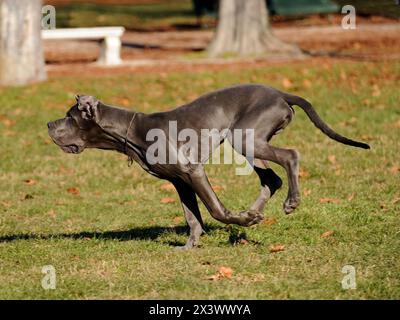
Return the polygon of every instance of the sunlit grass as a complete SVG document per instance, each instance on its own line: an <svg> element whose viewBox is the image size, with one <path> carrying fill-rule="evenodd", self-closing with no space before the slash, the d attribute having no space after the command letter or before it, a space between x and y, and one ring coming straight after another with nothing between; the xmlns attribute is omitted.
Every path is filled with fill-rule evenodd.
<svg viewBox="0 0 400 320"><path fill-rule="evenodd" d="M302 63L292 65L234 71L133 75L88 79L70 78L54 79L42 84L21 88L0 88L0 298L7 298L245 298L400 298L399 227L399 115L399 83L400 63L352 63L348 62L313 66ZM174 192L161 189L163 182L145 173L136 164L129 169L125 157L116 153L90 149L79 155L67 155L54 145L47 136L46 122L61 117L73 102L75 93L93 94L109 104L122 105L145 112L165 110L188 101L205 92L228 85L247 82L268 84L301 95L310 100L323 118L341 134L370 143L372 149L367 151L338 144L318 132L299 108L292 124L273 140L273 145L295 147L301 154L303 203L290 217L283 214L282 203L286 195L286 178L281 168L276 168L285 181L284 188L267 204L265 216L276 221L273 225L262 224L249 228L227 227L213 220L202 205L208 232L202 239L202 247L188 252L174 252L173 245L185 243L186 229L180 204ZM210 166L206 169L215 184L223 187L218 193L225 206L237 211L247 208L258 194L258 182L255 176L235 176L235 166ZM43 275L40 268L45 265L53 265L57 273L57 290L45 291L40 285ZM357 289L345 291L341 287L343 265L353 265L357 272ZM233 278L217 281L206 280L221 266L228 266L234 270ZM278 244L286 245L284 252L270 253L269 246ZM178 201L168 204L161 204L162 197L173 197ZM333 235L323 239L322 233L333 230ZM79 194L68 193L69 188L79 188ZM247 240L236 244L239 237Z"/></svg>

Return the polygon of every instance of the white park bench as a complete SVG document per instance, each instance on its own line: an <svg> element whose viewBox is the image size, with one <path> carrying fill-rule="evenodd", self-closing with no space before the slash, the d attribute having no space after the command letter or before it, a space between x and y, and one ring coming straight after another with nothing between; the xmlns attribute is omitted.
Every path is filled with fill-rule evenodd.
<svg viewBox="0 0 400 320"><path fill-rule="evenodd" d="M62 29L42 30L42 38L46 40L73 39L103 39L100 56L98 60L98 63L109 66L121 64L120 50L121 52L121 37L125 30L123 27L96 27L94 28L70 28Z"/></svg>

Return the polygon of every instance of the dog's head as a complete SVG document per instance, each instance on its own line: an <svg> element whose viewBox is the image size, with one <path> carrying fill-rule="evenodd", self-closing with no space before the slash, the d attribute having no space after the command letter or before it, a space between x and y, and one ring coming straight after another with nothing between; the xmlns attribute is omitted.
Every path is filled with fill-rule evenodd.
<svg viewBox="0 0 400 320"><path fill-rule="evenodd" d="M47 124L49 134L53 141L64 151L68 153L80 153L87 147L92 147L101 130L98 125L99 119L99 106L100 102L93 96L78 96L76 98L76 104L69 110L64 118L56 120Z"/></svg>

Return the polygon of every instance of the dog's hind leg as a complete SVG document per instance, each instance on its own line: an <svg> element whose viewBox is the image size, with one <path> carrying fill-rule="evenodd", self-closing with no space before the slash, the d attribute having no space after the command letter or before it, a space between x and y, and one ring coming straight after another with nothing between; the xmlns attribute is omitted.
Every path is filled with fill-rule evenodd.
<svg viewBox="0 0 400 320"><path fill-rule="evenodd" d="M259 223L263 219L263 215L259 212L254 210L243 211L238 214L236 214L227 209L221 202L215 193L210 184L202 166L198 166L195 171L191 173L188 179L193 189L202 201L212 216L215 219L226 224L235 224L243 226L250 226L254 224Z"/></svg>
<svg viewBox="0 0 400 320"><path fill-rule="evenodd" d="M258 197L249 210L254 210L262 212L264 208L266 203L282 185L282 181L278 175L270 168L266 160L255 159L253 167L258 176L260 180L261 188L260 193Z"/></svg>
<svg viewBox="0 0 400 320"><path fill-rule="evenodd" d="M201 235L204 231L204 226L201 215L198 205L195 192L191 189L190 185L187 184L181 180L175 180L171 182L173 183L179 195L184 212L187 223L190 229L190 234L185 245L181 247L177 247L177 249L182 249L184 250L193 248L199 244L199 239Z"/></svg>
<svg viewBox="0 0 400 320"><path fill-rule="evenodd" d="M286 170L288 178L288 182L289 186L287 198L283 205L285 213L290 214L300 203L300 195L298 179L299 169L299 154L296 150L290 149L284 149L272 146L260 140L254 147L255 152L254 156L257 158L274 162L282 166Z"/></svg>

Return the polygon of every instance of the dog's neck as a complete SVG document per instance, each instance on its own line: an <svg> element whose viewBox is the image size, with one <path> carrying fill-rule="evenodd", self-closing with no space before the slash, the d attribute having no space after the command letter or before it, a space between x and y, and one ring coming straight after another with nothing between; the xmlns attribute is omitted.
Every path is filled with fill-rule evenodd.
<svg viewBox="0 0 400 320"><path fill-rule="evenodd" d="M131 145L135 143L133 134L135 125L134 121L137 113L132 111L107 105L100 103L98 107L99 115L99 120L98 124L105 134L106 134L113 140L110 147L115 150L122 153L129 155L128 149Z"/></svg>

